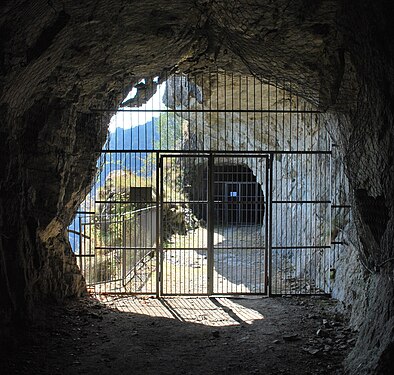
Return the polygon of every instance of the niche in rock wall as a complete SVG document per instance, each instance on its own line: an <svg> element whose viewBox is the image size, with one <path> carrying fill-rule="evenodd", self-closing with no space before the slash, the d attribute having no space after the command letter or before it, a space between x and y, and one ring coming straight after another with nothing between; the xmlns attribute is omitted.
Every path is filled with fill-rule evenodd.
<svg viewBox="0 0 394 375"><path fill-rule="evenodd" d="M200 202L191 205L194 214L200 219L208 221L208 206L200 203L208 199L208 176L212 176L213 195L211 199L213 202L213 212L215 225L255 225L262 224L264 220L264 196L262 186L256 181L256 177L248 166L240 164L221 164L213 166L210 173L207 165L197 165L192 175L194 176L189 193L190 200L193 202Z"/></svg>

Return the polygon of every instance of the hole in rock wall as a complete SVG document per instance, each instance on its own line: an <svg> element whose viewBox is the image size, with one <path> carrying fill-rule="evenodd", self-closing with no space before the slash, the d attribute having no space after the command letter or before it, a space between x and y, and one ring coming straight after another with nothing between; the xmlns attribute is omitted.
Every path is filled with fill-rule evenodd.
<svg viewBox="0 0 394 375"><path fill-rule="evenodd" d="M389 219L389 211L386 205L386 199L382 196L372 197L368 195L367 191L363 189L357 189L355 192L355 197L357 201L362 217L364 221L370 229L371 233L377 244L379 244L386 229Z"/></svg>

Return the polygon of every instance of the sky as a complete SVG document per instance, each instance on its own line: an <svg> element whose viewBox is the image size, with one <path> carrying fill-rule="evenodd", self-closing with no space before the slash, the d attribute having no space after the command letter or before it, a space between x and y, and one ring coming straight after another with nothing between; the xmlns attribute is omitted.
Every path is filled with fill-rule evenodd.
<svg viewBox="0 0 394 375"><path fill-rule="evenodd" d="M134 127L145 124L149 121L154 117L159 117L160 113L158 112L138 112L139 109L147 110L154 109L166 109L166 106L162 102L162 98L164 94L166 86L165 82L159 85L158 85L156 93L153 96L146 104L136 108L132 108L128 107L120 108L116 115L111 118L109 129L110 132L114 132L117 127L126 129ZM128 95L124 100L125 101L135 96L138 89L133 88ZM122 109L128 110L123 112L122 113Z"/></svg>

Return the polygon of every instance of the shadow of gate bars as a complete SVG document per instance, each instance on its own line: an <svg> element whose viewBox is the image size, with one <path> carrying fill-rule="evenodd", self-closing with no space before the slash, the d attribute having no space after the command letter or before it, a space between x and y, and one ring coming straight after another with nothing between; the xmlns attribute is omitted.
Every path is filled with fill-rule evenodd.
<svg viewBox="0 0 394 375"><path fill-rule="evenodd" d="M342 243L340 235L350 219L350 207L347 202L348 188L339 155L332 146L333 141L325 128L323 116L314 106L293 93L291 84L278 81L265 81L258 77L242 76L224 72L210 72L202 74L164 76L150 82L141 81L131 93L125 92L125 102L118 108L91 108L92 116L103 116L103 122L110 114L115 113L110 122L109 135L98 163L98 175L69 228L70 241L89 288L96 293L115 293L163 295L262 294L276 295L291 294L328 294ZM157 87L152 98L144 98L141 89L145 85Z"/></svg>

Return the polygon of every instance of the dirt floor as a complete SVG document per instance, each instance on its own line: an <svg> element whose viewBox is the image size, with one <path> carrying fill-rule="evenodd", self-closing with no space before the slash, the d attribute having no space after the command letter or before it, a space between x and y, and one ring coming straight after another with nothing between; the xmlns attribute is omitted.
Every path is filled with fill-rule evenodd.
<svg viewBox="0 0 394 375"><path fill-rule="evenodd" d="M64 307L54 306L49 308L39 323L23 331L18 344L10 343L2 352L0 374L317 374L344 374L341 364L354 342L353 334L346 326L346 319L335 311L335 301L322 297L255 298L226 298L190 297L161 299L125 297L99 299L91 297L75 301L69 301Z"/></svg>

